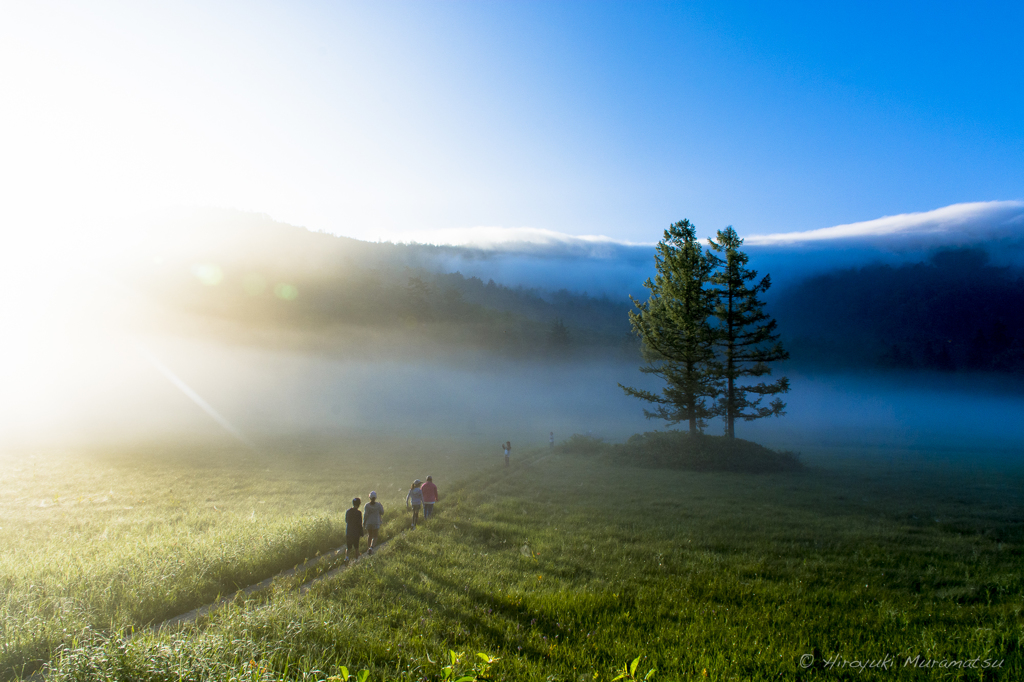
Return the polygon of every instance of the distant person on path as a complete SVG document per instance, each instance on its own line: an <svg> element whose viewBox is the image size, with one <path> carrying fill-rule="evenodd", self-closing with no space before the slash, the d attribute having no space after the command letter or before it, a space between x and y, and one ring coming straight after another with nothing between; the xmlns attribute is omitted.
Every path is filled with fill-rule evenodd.
<svg viewBox="0 0 1024 682"><path fill-rule="evenodd" d="M377 493L371 490L370 497L370 502L365 505L364 512L363 525L368 538L368 553L372 554L378 543L379 530L383 521L384 515L384 508L377 500Z"/></svg>
<svg viewBox="0 0 1024 682"><path fill-rule="evenodd" d="M432 482L432 476L428 475L425 482L422 486L423 514L424 522L431 517L434 505L438 500L437 486Z"/></svg>
<svg viewBox="0 0 1024 682"><path fill-rule="evenodd" d="M363 516L359 509L362 501L357 497L352 500L352 507L348 509L345 516L346 528L346 552L345 561L356 558L360 555L359 548L360 539L364 533L363 524Z"/></svg>
<svg viewBox="0 0 1024 682"><path fill-rule="evenodd" d="M507 467L509 466L511 447L510 441L508 441L502 445L504 453L505 465Z"/></svg>
<svg viewBox="0 0 1024 682"><path fill-rule="evenodd" d="M415 529L417 524L421 507L423 503L422 482L417 478L412 484L411 488L407 496L407 510L411 504L413 514L412 519L412 524L411 528Z"/></svg>
<svg viewBox="0 0 1024 682"><path fill-rule="evenodd" d="M555 440L554 435L552 430L549 435L549 446L552 450L554 448Z"/></svg>

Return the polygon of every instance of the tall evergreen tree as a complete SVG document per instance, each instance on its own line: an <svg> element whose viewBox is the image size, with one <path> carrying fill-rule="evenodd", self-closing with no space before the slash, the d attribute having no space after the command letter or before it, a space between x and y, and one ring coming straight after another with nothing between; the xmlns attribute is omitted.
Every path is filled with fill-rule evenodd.
<svg viewBox="0 0 1024 682"><path fill-rule="evenodd" d="M657 246L655 260L657 273L653 281L649 279L643 284L651 293L648 301L642 302L632 299L637 309L628 315L634 332L641 340L646 365L640 368L641 372L658 376L667 383L661 394L620 385L627 394L656 404L656 409L643 411L648 418L661 418L672 424L687 421L691 434L697 434L716 413L715 399L720 391L720 369L715 361L714 331L709 323L712 312L711 292L707 287L711 264L695 235L695 229L687 219L670 226Z"/></svg>
<svg viewBox="0 0 1024 682"><path fill-rule="evenodd" d="M777 397L766 406L760 404L765 397L787 392L790 386L786 376L770 383L740 383L746 377L760 377L772 374L768 363L788 359L789 355L783 348L775 331L777 324L764 310L764 303L758 297L770 288L770 276L766 275L757 282L757 272L746 268L749 258L740 249L743 241L731 226L717 232L717 241L709 239L708 257L714 269L710 279L716 322L716 342L725 388L719 399L718 410L725 420L725 434L731 438L735 437L735 419L750 421L759 418L784 415L785 403Z"/></svg>
<svg viewBox="0 0 1024 682"><path fill-rule="evenodd" d="M560 354L563 354L568 351L571 345L572 341L571 335L561 318L556 318L549 328L547 335L547 344L549 351Z"/></svg>

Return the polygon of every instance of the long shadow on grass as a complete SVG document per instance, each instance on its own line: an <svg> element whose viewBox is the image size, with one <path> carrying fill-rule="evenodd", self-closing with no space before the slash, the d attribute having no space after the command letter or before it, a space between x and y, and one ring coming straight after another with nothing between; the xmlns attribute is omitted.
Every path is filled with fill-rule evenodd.
<svg viewBox="0 0 1024 682"><path fill-rule="evenodd" d="M578 632L576 628L552 618L543 610L528 606L523 598L516 599L480 589L453 579L451 573L434 567L433 556L413 546L406 546L407 561L416 566L418 571L427 576L433 587L410 585L396 576L391 577L389 589L402 590L411 597L432 605L441 617L471 629L491 651L515 652L519 656L537 660L550 658L550 650L529 641L538 638L547 642L549 647L556 642L561 644ZM588 612L585 618L580 618L581 614L575 614L573 620L587 620L600 621L602 613L613 613L623 608L622 601L600 600L600 611ZM468 604L466 609L439 599L436 593L446 591L462 595ZM496 625L492 619L503 619L508 625L508 631ZM511 629L521 636L512 641L509 636Z"/></svg>

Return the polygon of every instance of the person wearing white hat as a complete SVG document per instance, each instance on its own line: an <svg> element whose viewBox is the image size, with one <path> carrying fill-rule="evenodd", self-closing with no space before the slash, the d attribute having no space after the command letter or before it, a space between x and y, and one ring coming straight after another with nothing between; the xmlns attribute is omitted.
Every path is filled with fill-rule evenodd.
<svg viewBox="0 0 1024 682"><path fill-rule="evenodd" d="M422 482L417 478L412 484L411 488L407 496L407 510L411 503L413 515L412 518L412 529L416 528L420 510L423 503L423 493L421 488Z"/></svg>
<svg viewBox="0 0 1024 682"><path fill-rule="evenodd" d="M384 508L377 500L377 494L374 490L369 493L370 502L364 506L363 523L364 529L368 538L368 553L372 554L378 543L379 530L384 518Z"/></svg>

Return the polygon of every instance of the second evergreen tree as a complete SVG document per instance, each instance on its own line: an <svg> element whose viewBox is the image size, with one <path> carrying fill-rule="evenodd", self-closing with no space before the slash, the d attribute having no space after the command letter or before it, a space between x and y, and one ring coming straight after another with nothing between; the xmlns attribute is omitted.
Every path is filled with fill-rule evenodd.
<svg viewBox="0 0 1024 682"><path fill-rule="evenodd" d="M717 240L709 239L711 250L707 253L714 270L710 278L716 324L716 344L724 387L718 405L718 412L725 420L725 435L735 438L735 420L742 419L747 421L770 416L784 415L785 403L777 396L766 406L760 404L765 397L787 392L790 384L785 376L771 382L744 383L745 379L771 375L769 363L787 359L790 355L784 349L776 332L777 322L766 313L760 296L771 287L769 274L758 280L756 271L747 269L748 256L740 250L743 241L731 226L717 232Z"/></svg>

